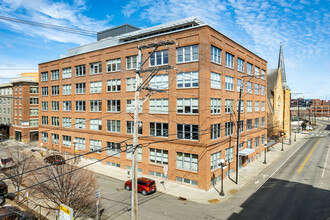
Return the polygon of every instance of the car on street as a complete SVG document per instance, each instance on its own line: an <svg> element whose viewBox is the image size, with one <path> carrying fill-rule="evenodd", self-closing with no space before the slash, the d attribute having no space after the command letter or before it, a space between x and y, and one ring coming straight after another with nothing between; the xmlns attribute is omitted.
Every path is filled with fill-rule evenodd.
<svg viewBox="0 0 330 220"><path fill-rule="evenodd" d="M142 177L137 179L138 187L138 192L142 192L140 193L145 196L145 195L150 194L156 192L156 184L154 180L148 178ZM125 186L124 186L127 191L128 189L128 191L132 189L132 182L133 181L129 180L125 182Z"/></svg>
<svg viewBox="0 0 330 220"><path fill-rule="evenodd" d="M15 206L6 206L8 207L4 207L0 208L0 219L3 220L38 220L36 216L33 213L25 211L19 210L21 209Z"/></svg>
<svg viewBox="0 0 330 220"><path fill-rule="evenodd" d="M5 196L8 192L8 188L7 184L3 181L0 181L0 205L3 205L5 202Z"/></svg>
<svg viewBox="0 0 330 220"><path fill-rule="evenodd" d="M44 158L44 161L47 163L49 163L53 165L61 165L66 164L65 158L60 155L50 155L52 156L48 156Z"/></svg>
<svg viewBox="0 0 330 220"><path fill-rule="evenodd" d="M15 163L13 159L9 157L3 157L1 158L0 159L0 169L2 169L11 168L15 166Z"/></svg>

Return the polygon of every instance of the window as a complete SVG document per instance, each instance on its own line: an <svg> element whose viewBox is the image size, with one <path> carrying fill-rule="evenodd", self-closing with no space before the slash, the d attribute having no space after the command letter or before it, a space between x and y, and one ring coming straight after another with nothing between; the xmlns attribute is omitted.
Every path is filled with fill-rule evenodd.
<svg viewBox="0 0 330 220"><path fill-rule="evenodd" d="M211 88L217 89L221 89L221 74L216 73L212 72L211 73Z"/></svg>
<svg viewBox="0 0 330 220"><path fill-rule="evenodd" d="M199 110L199 106L198 99L194 98L187 98L185 99L177 99L177 113L186 114L198 114Z"/></svg>
<svg viewBox="0 0 330 220"><path fill-rule="evenodd" d="M247 92L248 94L252 94L252 83L251 82L247 82Z"/></svg>
<svg viewBox="0 0 330 220"><path fill-rule="evenodd" d="M262 135L261 138L261 144L264 145L265 145L265 139L266 141L265 136L266 135Z"/></svg>
<svg viewBox="0 0 330 220"><path fill-rule="evenodd" d="M59 126L59 117L51 117L51 125L54 126Z"/></svg>
<svg viewBox="0 0 330 220"><path fill-rule="evenodd" d="M39 109L37 108L30 108L30 116L38 116L39 112Z"/></svg>
<svg viewBox="0 0 330 220"><path fill-rule="evenodd" d="M191 185L198 186L198 181L192 180L185 178L180 177L176 177L176 181L181 183L190 184Z"/></svg>
<svg viewBox="0 0 330 220"><path fill-rule="evenodd" d="M261 120L261 127L265 127L265 117L262 117Z"/></svg>
<svg viewBox="0 0 330 220"><path fill-rule="evenodd" d="M51 73L51 80L58 80L59 78L59 70L52 70Z"/></svg>
<svg viewBox="0 0 330 220"><path fill-rule="evenodd" d="M247 73L248 75L252 75L252 64L247 62Z"/></svg>
<svg viewBox="0 0 330 220"><path fill-rule="evenodd" d="M255 128L259 128L259 118L255 118Z"/></svg>
<svg viewBox="0 0 330 220"><path fill-rule="evenodd" d="M51 134L52 138L52 143L55 144L59 144L59 135L57 134Z"/></svg>
<svg viewBox="0 0 330 220"><path fill-rule="evenodd" d="M90 66L90 75L101 74L102 72L102 62L94 62L96 63L91 63Z"/></svg>
<svg viewBox="0 0 330 220"><path fill-rule="evenodd" d="M30 119L30 126L33 127L38 127L39 123L39 119Z"/></svg>
<svg viewBox="0 0 330 220"><path fill-rule="evenodd" d="M225 136L229 136L233 135L234 125L234 123L232 122L226 122L225 125Z"/></svg>
<svg viewBox="0 0 330 220"><path fill-rule="evenodd" d="M39 103L39 98L30 98L30 105L38 105ZM22 99L20 99L20 102L21 102ZM22 103L20 103L20 104L21 104Z"/></svg>
<svg viewBox="0 0 330 220"><path fill-rule="evenodd" d="M244 60L243 60L239 58L237 58L237 69L239 72L243 72L244 74Z"/></svg>
<svg viewBox="0 0 330 220"><path fill-rule="evenodd" d="M133 55L135 56L130 56L126 58L126 68L127 70L131 69L135 69L137 66L137 55Z"/></svg>
<svg viewBox="0 0 330 220"><path fill-rule="evenodd" d="M149 159L150 163L152 163L164 165L168 165L168 152L169 151L165 150L151 148L149 150Z"/></svg>
<svg viewBox="0 0 330 220"><path fill-rule="evenodd" d="M90 140L90 149L91 153L92 151L96 153L101 153L102 143L100 140Z"/></svg>
<svg viewBox="0 0 330 220"><path fill-rule="evenodd" d="M76 66L75 69L75 75L76 77L85 76L86 74L85 65L78 65L80 66Z"/></svg>
<svg viewBox="0 0 330 220"><path fill-rule="evenodd" d="M120 71L121 67L121 60L119 57L118 59L114 59L110 60L107 61L107 72L113 72Z"/></svg>
<svg viewBox="0 0 330 220"><path fill-rule="evenodd" d="M52 96L59 95L59 86L51 86L51 94Z"/></svg>
<svg viewBox="0 0 330 220"><path fill-rule="evenodd" d="M225 79L225 89L228 90L233 91L234 89L233 90L234 86L233 81L233 77L226 76Z"/></svg>
<svg viewBox="0 0 330 220"><path fill-rule="evenodd" d="M211 124L211 138L212 140L219 139L221 136L221 125L220 123L218 124Z"/></svg>
<svg viewBox="0 0 330 220"><path fill-rule="evenodd" d="M127 78L126 83L126 91L135 91L136 89L136 78L134 77L132 78ZM142 76L140 79L140 84L138 85L141 85L143 81Z"/></svg>
<svg viewBox="0 0 330 220"><path fill-rule="evenodd" d="M107 131L112 132L120 132L120 120L107 120Z"/></svg>
<svg viewBox="0 0 330 220"><path fill-rule="evenodd" d="M76 101L76 109L75 110L79 112L87 111L86 110L86 102L84 101Z"/></svg>
<svg viewBox="0 0 330 220"><path fill-rule="evenodd" d="M218 48L212 45L211 46L211 61L217 63L219 63L220 65L221 61L221 49Z"/></svg>
<svg viewBox="0 0 330 220"><path fill-rule="evenodd" d="M48 81L48 72L42 72L41 75L41 81L43 82ZM17 94L17 91L16 92Z"/></svg>
<svg viewBox="0 0 330 220"><path fill-rule="evenodd" d="M265 95L265 86L262 85L261 88L261 95Z"/></svg>
<svg viewBox="0 0 330 220"><path fill-rule="evenodd" d="M62 126L64 127L71 128L72 122L71 118L69 117L63 117L62 120Z"/></svg>
<svg viewBox="0 0 330 220"><path fill-rule="evenodd" d="M71 136L62 135L64 136L62 136L63 138L63 146L70 147L71 147Z"/></svg>
<svg viewBox="0 0 330 220"><path fill-rule="evenodd" d="M42 138L42 142L48 142L48 133L41 132L43 133L41 133Z"/></svg>
<svg viewBox="0 0 330 220"><path fill-rule="evenodd" d="M137 159L138 161L142 161L142 147L138 147L137 150L138 156L137 154ZM133 152L132 148L131 148L127 150L126 153L126 157L127 159L131 159L132 161L133 156L132 158Z"/></svg>
<svg viewBox="0 0 330 220"><path fill-rule="evenodd" d="M102 100L91 100L90 103L90 112L102 112Z"/></svg>
<svg viewBox="0 0 330 220"><path fill-rule="evenodd" d="M86 127L86 122L85 118L76 118L75 121L75 128L81 129L85 129Z"/></svg>
<svg viewBox="0 0 330 220"><path fill-rule="evenodd" d="M77 137L75 138L76 140L76 145L77 149L81 150L85 150L85 138L81 138Z"/></svg>
<svg viewBox="0 0 330 220"><path fill-rule="evenodd" d="M134 130L134 121L127 121L126 127L127 129L127 133L129 134L133 134ZM143 132L143 124L140 120L138 123L138 134L141 134L142 136Z"/></svg>
<svg viewBox="0 0 330 220"><path fill-rule="evenodd" d="M198 61L199 59L199 45L191 45L193 46L189 46L181 47L177 48L177 61L178 63L194 61Z"/></svg>
<svg viewBox="0 0 330 220"><path fill-rule="evenodd" d="M239 129L239 131L240 133L244 131L244 122L245 121L242 120L238 121Z"/></svg>
<svg viewBox="0 0 330 220"><path fill-rule="evenodd" d="M234 68L234 56L231 54L226 52L226 67L233 68Z"/></svg>
<svg viewBox="0 0 330 220"><path fill-rule="evenodd" d="M48 125L48 116L43 116L41 117L42 121L42 125Z"/></svg>
<svg viewBox="0 0 330 220"><path fill-rule="evenodd" d="M101 93L102 91L102 82L100 81L94 81L96 82L91 82L90 85L90 93Z"/></svg>
<svg viewBox="0 0 330 220"><path fill-rule="evenodd" d="M62 107L63 111L71 111L72 109L71 101L63 101L62 103Z"/></svg>
<svg viewBox="0 0 330 220"><path fill-rule="evenodd" d="M42 111L48 111L48 102L42 102Z"/></svg>
<svg viewBox="0 0 330 220"><path fill-rule="evenodd" d="M121 80L119 79L111 79L113 80L108 80L107 83L107 92L117 92L121 91Z"/></svg>
<svg viewBox="0 0 330 220"><path fill-rule="evenodd" d="M62 93L63 91L63 95L71 95L71 84L66 84L68 85L63 85L63 90Z"/></svg>
<svg viewBox="0 0 330 220"><path fill-rule="evenodd" d="M225 102L225 113L233 113L234 100L232 99L226 99Z"/></svg>
<svg viewBox="0 0 330 220"><path fill-rule="evenodd" d="M165 65L169 63L169 52L168 50L164 50L162 51L155 51L150 57L150 66L154 66Z"/></svg>
<svg viewBox="0 0 330 220"><path fill-rule="evenodd" d="M59 111L59 101L52 101L51 104L51 110L54 111Z"/></svg>
<svg viewBox="0 0 330 220"><path fill-rule="evenodd" d="M169 76L168 74L164 74L162 75L157 75L155 76L151 79L149 84L150 88L157 89L168 89L169 87Z"/></svg>
<svg viewBox="0 0 330 220"><path fill-rule="evenodd" d="M228 162L233 161L234 149L234 147L229 147L231 148L227 148L225 151L225 155L226 153L225 158L226 162Z"/></svg>
<svg viewBox="0 0 330 220"><path fill-rule="evenodd" d="M260 108L259 110L259 101L255 101L255 112L259 112Z"/></svg>
<svg viewBox="0 0 330 220"><path fill-rule="evenodd" d="M244 111L244 102L245 101L241 100L241 105L240 112L243 113ZM237 102L237 112L239 112L239 99Z"/></svg>
<svg viewBox="0 0 330 220"><path fill-rule="evenodd" d="M120 148L120 143L108 142L107 143L107 153L108 155L120 157L121 147Z"/></svg>
<svg viewBox="0 0 330 220"><path fill-rule="evenodd" d="M198 140L199 138L199 126L197 125L181 124L177 124L177 138L180 139L194 140Z"/></svg>
<svg viewBox="0 0 330 220"><path fill-rule="evenodd" d="M44 96L48 96L48 87L42 87L42 91L41 95Z"/></svg>
<svg viewBox="0 0 330 220"><path fill-rule="evenodd" d="M39 87L32 87L31 85L30 89L30 93L33 94L38 94L39 92Z"/></svg>
<svg viewBox="0 0 330 220"><path fill-rule="evenodd" d="M150 175L162 178L168 179L168 175L164 176L166 175L163 173L158 172L154 171L149 171L149 175Z"/></svg>
<svg viewBox="0 0 330 220"><path fill-rule="evenodd" d="M258 95L259 95L259 84L255 84L255 94Z"/></svg>
<svg viewBox="0 0 330 220"><path fill-rule="evenodd" d="M150 113L154 113L167 114L169 110L169 100L167 99L150 99Z"/></svg>
<svg viewBox="0 0 330 220"><path fill-rule="evenodd" d="M75 84L76 86L76 94L85 94L86 90L86 83L79 83Z"/></svg>
<svg viewBox="0 0 330 220"><path fill-rule="evenodd" d="M219 151L220 152L216 152L212 154L211 155L211 170L212 170L216 169L221 168L221 152Z"/></svg>
<svg viewBox="0 0 330 220"><path fill-rule="evenodd" d="M262 74L261 75L261 79L265 80L265 70L261 70Z"/></svg>
<svg viewBox="0 0 330 220"><path fill-rule="evenodd" d="M178 169L182 169L191 171L198 172L198 155L194 154L186 153L177 152L177 167Z"/></svg>
<svg viewBox="0 0 330 220"><path fill-rule="evenodd" d="M72 72L71 74L72 70L70 66L69 68L63 68L62 71L62 77L63 79L70 78L71 78L72 74Z"/></svg>
<svg viewBox="0 0 330 220"><path fill-rule="evenodd" d="M258 79L260 76L260 68L256 66L255 67L255 75Z"/></svg>
<svg viewBox="0 0 330 220"><path fill-rule="evenodd" d="M221 112L221 99L215 98L211 98L211 114L220 114Z"/></svg>
<svg viewBox="0 0 330 220"><path fill-rule="evenodd" d="M197 88L199 85L199 72L182 72L177 74L177 88Z"/></svg>
<svg viewBox="0 0 330 220"><path fill-rule="evenodd" d="M150 136L164 137L168 137L168 123L164 123L150 122Z"/></svg>
<svg viewBox="0 0 330 220"><path fill-rule="evenodd" d="M107 100L107 111L110 112L120 112L121 110L121 101L119 100Z"/></svg>
<svg viewBox="0 0 330 220"><path fill-rule="evenodd" d="M252 129L252 119L247 119L247 129L248 131Z"/></svg>
<svg viewBox="0 0 330 220"><path fill-rule="evenodd" d="M252 112L252 101L247 101L247 112Z"/></svg>
<svg viewBox="0 0 330 220"><path fill-rule="evenodd" d="M247 141L247 147L248 149L252 149L253 148L252 143L252 139L251 139Z"/></svg>
<svg viewBox="0 0 330 220"><path fill-rule="evenodd" d="M242 85L242 79L241 81L241 79L237 79L237 92L240 92L241 86L242 86L242 93L244 90L244 85Z"/></svg>
<svg viewBox="0 0 330 220"><path fill-rule="evenodd" d="M126 100L126 111L129 112L134 112L135 106L135 100L133 99L130 99ZM142 112L143 103L142 100L139 100L139 113L143 113Z"/></svg>
<svg viewBox="0 0 330 220"><path fill-rule="evenodd" d="M260 145L259 146L260 142L260 137L255 137L255 148L258 148Z"/></svg>

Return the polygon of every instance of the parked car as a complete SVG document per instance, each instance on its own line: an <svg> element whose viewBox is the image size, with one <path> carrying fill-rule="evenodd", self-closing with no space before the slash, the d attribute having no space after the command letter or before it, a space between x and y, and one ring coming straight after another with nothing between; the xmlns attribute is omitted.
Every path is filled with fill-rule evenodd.
<svg viewBox="0 0 330 220"><path fill-rule="evenodd" d="M45 162L48 163L55 165L61 165L66 164L65 158L60 155L52 155L50 156L49 156L45 158L44 159Z"/></svg>
<svg viewBox="0 0 330 220"><path fill-rule="evenodd" d="M6 183L2 181L0 181L0 205L3 205L5 203L5 199L4 197L8 192L8 187Z"/></svg>
<svg viewBox="0 0 330 220"><path fill-rule="evenodd" d="M13 159L9 157L2 157L4 158L0 158L0 168L3 169L10 168L15 166L15 163Z"/></svg>
<svg viewBox="0 0 330 220"><path fill-rule="evenodd" d="M137 179L138 185L138 192L141 192L144 196L148 194L156 192L156 184L154 180L148 178L142 177ZM132 182L133 181L129 180L125 182L125 189L129 191L132 187Z"/></svg>
<svg viewBox="0 0 330 220"><path fill-rule="evenodd" d="M25 211L20 210L18 207L14 206L6 206L8 207L4 207L0 208L0 219L3 220L38 220L36 216L33 213Z"/></svg>

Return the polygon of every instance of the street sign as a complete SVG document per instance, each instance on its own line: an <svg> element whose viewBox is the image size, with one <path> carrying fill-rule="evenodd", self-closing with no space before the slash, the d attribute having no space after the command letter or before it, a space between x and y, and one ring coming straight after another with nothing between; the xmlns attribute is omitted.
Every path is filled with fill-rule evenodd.
<svg viewBox="0 0 330 220"><path fill-rule="evenodd" d="M73 220L73 209L63 204L61 204L60 207L60 220Z"/></svg>
<svg viewBox="0 0 330 220"><path fill-rule="evenodd" d="M99 190L98 189L95 193L95 199L99 199L101 196L101 191Z"/></svg>

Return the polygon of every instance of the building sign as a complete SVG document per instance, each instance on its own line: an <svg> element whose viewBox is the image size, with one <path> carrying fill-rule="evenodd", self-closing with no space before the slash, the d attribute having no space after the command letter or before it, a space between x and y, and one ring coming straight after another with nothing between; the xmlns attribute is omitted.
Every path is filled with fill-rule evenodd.
<svg viewBox="0 0 330 220"><path fill-rule="evenodd" d="M63 204L61 204L60 207L60 220L73 220L73 212L72 208L69 207Z"/></svg>

